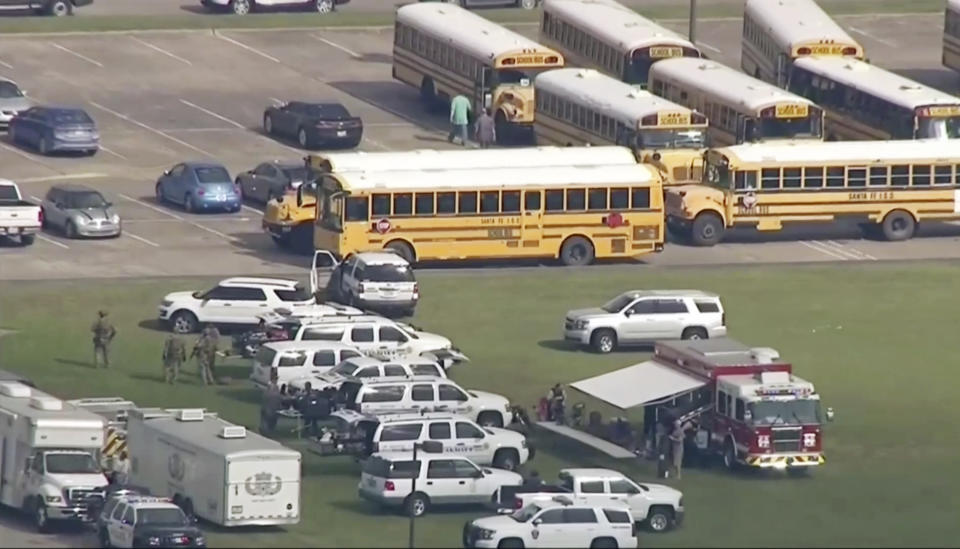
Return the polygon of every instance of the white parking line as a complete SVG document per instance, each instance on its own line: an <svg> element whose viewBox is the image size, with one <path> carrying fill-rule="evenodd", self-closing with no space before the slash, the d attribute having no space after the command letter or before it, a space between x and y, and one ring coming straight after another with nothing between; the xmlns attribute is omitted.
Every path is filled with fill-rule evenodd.
<svg viewBox="0 0 960 549"><path fill-rule="evenodd" d="M855 27L849 26L849 30L853 32L861 35L871 39L877 42L885 45L889 47L897 47L897 44L891 42L878 37L874 35Z"/></svg>
<svg viewBox="0 0 960 549"><path fill-rule="evenodd" d="M341 45L315 34L310 34L310 36L326 44L339 50L344 52L354 58L359 59L363 57L362 55Z"/></svg>
<svg viewBox="0 0 960 549"><path fill-rule="evenodd" d="M392 149L375 140L371 139L367 137L363 137L362 140L384 150L392 150Z"/></svg>
<svg viewBox="0 0 960 549"><path fill-rule="evenodd" d="M46 167L49 167L39 160L23 151L15 147L10 146L0 142L0 148L7 150L16 154L26 159Z"/></svg>
<svg viewBox="0 0 960 549"><path fill-rule="evenodd" d="M44 201L40 198L34 195L31 195L28 197L37 202L41 202ZM20 181L21 183L23 182L21 181Z"/></svg>
<svg viewBox="0 0 960 549"><path fill-rule="evenodd" d="M35 235L41 240L60 247L64 249L69 249L69 246L66 245L57 241L44 236L40 234Z"/></svg>
<svg viewBox="0 0 960 549"><path fill-rule="evenodd" d="M116 152L109 148L101 144L100 149L107 153L117 157L123 160L128 160L128 158L121 154Z"/></svg>
<svg viewBox="0 0 960 549"><path fill-rule="evenodd" d="M57 43L51 43L54 47L62 51L66 52L90 63L96 66L103 68L104 66L102 63L84 55L69 49Z"/></svg>
<svg viewBox="0 0 960 549"><path fill-rule="evenodd" d="M821 241L820 243L849 256L853 259L862 260L876 260L877 258L871 255L851 246L842 244L833 240L829 240L825 241Z"/></svg>
<svg viewBox="0 0 960 549"><path fill-rule="evenodd" d="M261 56L276 63L281 63L280 60L261 51L220 33L215 29L213 29L213 34L217 37L240 47L246 50Z"/></svg>
<svg viewBox="0 0 960 549"><path fill-rule="evenodd" d="M129 237L149 245L155 247L160 247L160 245L147 239L125 231L122 233L124 237L125 236Z"/></svg>
<svg viewBox="0 0 960 549"><path fill-rule="evenodd" d="M283 102L282 100L272 97L267 98L277 104L282 104Z"/></svg>
<svg viewBox="0 0 960 549"><path fill-rule="evenodd" d="M819 243L815 241L799 241L800 244L805 246L816 251L836 259L845 261L849 259L849 258L843 255L834 252L819 245Z"/></svg>
<svg viewBox="0 0 960 549"><path fill-rule="evenodd" d="M711 45L704 42L699 41L695 44L700 47L705 48L714 52L718 53L722 53L722 50L719 49Z"/></svg>
<svg viewBox="0 0 960 549"><path fill-rule="evenodd" d="M210 233L223 238L229 241L236 241L236 238L216 230L197 223L188 221L192 225L198 228L206 231Z"/></svg>
<svg viewBox="0 0 960 549"><path fill-rule="evenodd" d="M192 62L155 45L138 38L135 36L131 35L130 38L139 43L151 49L167 56L183 63L187 65L192 65Z"/></svg>
<svg viewBox="0 0 960 549"><path fill-rule="evenodd" d="M8 69L13 69L13 66L8 63L4 62L1 58L0 61L0 66L4 67Z"/></svg>
<svg viewBox="0 0 960 549"><path fill-rule="evenodd" d="M68 180L91 179L108 177L108 174L102 173L81 173L77 174L68 174L49 176L23 178L17 179L17 183L25 183L44 182L62 180Z"/></svg>
<svg viewBox="0 0 960 549"><path fill-rule="evenodd" d="M258 214L263 215L265 211L245 205L242 205L242 208L246 210L254 212Z"/></svg>
<svg viewBox="0 0 960 549"><path fill-rule="evenodd" d="M211 228L205 226L195 222L191 221L173 213L140 200L118 192L118 196L124 199L138 204L168 216L225 239L229 241L238 241L236 238Z"/></svg>
<svg viewBox="0 0 960 549"><path fill-rule="evenodd" d="M123 224L154 223L176 223L186 221L182 218L178 217L179 218L147 219L124 219ZM248 222L253 219L249 217L225 216L205 216L204 219L208 221L219 221L242 222Z"/></svg>
<svg viewBox="0 0 960 549"><path fill-rule="evenodd" d="M89 101L91 105L107 112L121 119L145 129L188 148L198 152L213 159L214 155L198 147L192 145L164 132L133 119L128 116L101 105L93 101Z"/></svg>
<svg viewBox="0 0 960 549"><path fill-rule="evenodd" d="M239 123L233 120L184 99L180 99L180 102L186 105L196 109L202 112L220 120L228 123L238 128L243 129L247 129L246 127Z"/></svg>

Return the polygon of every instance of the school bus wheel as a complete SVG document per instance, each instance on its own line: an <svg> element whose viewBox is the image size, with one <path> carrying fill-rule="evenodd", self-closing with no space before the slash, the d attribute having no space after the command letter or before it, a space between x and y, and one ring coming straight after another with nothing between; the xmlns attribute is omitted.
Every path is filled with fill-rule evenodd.
<svg viewBox="0 0 960 549"><path fill-rule="evenodd" d="M694 220L691 227L691 240L694 245L699 246L712 246L718 243L722 238L724 230L723 222L719 215L713 212L702 212Z"/></svg>
<svg viewBox="0 0 960 549"><path fill-rule="evenodd" d="M560 258L563 264L569 266L580 266L587 265L593 262L595 255L595 249L593 245L587 238L580 236L571 236L564 241L560 250Z"/></svg>
<svg viewBox="0 0 960 549"><path fill-rule="evenodd" d="M893 210L884 217L882 224L882 228L883 236L889 241L899 241L911 239L916 229L916 221L911 213L903 210Z"/></svg>

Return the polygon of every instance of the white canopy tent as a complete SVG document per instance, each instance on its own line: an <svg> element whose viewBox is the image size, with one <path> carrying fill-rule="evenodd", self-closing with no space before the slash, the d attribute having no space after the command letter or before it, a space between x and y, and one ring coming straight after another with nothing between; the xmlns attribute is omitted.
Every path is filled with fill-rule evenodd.
<svg viewBox="0 0 960 549"><path fill-rule="evenodd" d="M707 381L651 360L594 377L572 383L571 387L620 409L626 409L668 401L704 386Z"/></svg>

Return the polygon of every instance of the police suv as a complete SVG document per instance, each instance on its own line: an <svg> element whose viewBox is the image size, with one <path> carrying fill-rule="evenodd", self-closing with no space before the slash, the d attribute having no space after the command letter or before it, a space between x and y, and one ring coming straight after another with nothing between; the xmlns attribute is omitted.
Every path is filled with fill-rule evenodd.
<svg viewBox="0 0 960 549"><path fill-rule="evenodd" d="M197 527L193 519L187 517L182 510L169 499L137 495L130 495L111 499L101 513L99 521L99 538L102 547L132 548L137 547L206 547L206 541L202 533Z"/></svg>

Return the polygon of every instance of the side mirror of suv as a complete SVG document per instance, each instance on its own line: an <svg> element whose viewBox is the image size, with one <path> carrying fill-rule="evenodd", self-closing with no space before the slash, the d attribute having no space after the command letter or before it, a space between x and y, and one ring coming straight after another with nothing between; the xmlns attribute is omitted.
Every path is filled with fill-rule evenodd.
<svg viewBox="0 0 960 549"><path fill-rule="evenodd" d="M472 478L478 479L484 477L484 475L483 471L479 470L478 470L473 473Z"/></svg>
<svg viewBox="0 0 960 549"><path fill-rule="evenodd" d="M623 313L625 317L629 317L633 314L632 310L628 309Z"/></svg>

